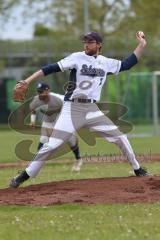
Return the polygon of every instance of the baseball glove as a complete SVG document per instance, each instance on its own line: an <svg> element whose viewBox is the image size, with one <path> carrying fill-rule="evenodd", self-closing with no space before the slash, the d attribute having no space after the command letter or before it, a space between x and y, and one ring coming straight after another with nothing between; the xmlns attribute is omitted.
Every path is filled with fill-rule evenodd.
<svg viewBox="0 0 160 240"><path fill-rule="evenodd" d="M16 102L23 102L25 100L27 93L27 92L29 88L29 84L25 81L21 80L23 81L18 82L14 88L13 91L13 100Z"/></svg>

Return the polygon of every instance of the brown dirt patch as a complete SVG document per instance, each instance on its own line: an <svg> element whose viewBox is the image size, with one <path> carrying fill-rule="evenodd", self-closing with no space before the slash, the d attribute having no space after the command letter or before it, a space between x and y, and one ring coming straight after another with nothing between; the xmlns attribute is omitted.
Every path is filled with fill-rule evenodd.
<svg viewBox="0 0 160 240"><path fill-rule="evenodd" d="M42 206L46 206L58 204L117 204L140 203L149 203L160 202L160 176L156 176L152 177L126 177L106 178L96 179L74 180L47 183L43 184L33 185L16 189L12 189L8 188L0 190L0 205L25 205Z"/></svg>

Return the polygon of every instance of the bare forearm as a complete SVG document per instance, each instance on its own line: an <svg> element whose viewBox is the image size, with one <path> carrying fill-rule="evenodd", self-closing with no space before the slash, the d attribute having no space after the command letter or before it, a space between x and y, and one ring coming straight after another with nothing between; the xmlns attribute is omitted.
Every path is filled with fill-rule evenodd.
<svg viewBox="0 0 160 240"><path fill-rule="evenodd" d="M29 84L33 81L38 79L39 78L44 76L44 74L42 70L38 70L38 71L32 74L32 75L25 79L25 81Z"/></svg>
<svg viewBox="0 0 160 240"><path fill-rule="evenodd" d="M134 49L134 54L135 54L138 60L139 60L143 52L146 45L146 43L139 43L135 50Z"/></svg>
<svg viewBox="0 0 160 240"><path fill-rule="evenodd" d="M147 43L145 37L144 33L142 31L138 31L136 34L136 37L139 43L135 50L134 51L135 56L136 54L137 60L139 60L142 54Z"/></svg>

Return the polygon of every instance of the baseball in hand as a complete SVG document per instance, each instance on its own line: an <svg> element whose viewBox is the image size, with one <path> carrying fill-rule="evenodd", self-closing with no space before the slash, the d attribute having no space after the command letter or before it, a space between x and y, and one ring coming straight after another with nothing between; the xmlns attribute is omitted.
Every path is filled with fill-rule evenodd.
<svg viewBox="0 0 160 240"><path fill-rule="evenodd" d="M145 38L145 36L143 32L142 31L138 31L137 34L138 38L139 37Z"/></svg>

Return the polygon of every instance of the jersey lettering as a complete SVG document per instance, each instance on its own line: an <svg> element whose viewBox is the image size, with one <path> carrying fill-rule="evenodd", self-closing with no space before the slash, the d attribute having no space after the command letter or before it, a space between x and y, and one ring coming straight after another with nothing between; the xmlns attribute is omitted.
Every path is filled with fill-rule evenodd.
<svg viewBox="0 0 160 240"><path fill-rule="evenodd" d="M103 69L99 68L93 68L91 64L89 67L85 64L84 65L83 63L82 68L80 71L82 75L87 75L91 76L95 77L93 76L98 76L102 77L105 76L105 71Z"/></svg>

